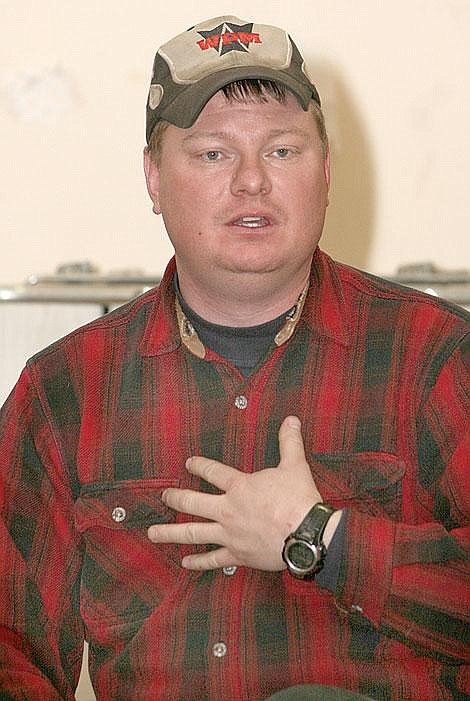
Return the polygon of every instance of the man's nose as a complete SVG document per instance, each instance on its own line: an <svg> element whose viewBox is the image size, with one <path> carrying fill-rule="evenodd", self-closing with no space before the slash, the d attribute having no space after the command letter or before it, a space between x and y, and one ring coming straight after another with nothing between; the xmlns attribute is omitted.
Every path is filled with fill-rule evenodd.
<svg viewBox="0 0 470 701"><path fill-rule="evenodd" d="M235 195L247 194L251 195L266 194L271 191L271 182L268 174L266 165L261 157L256 155L252 156L243 156L236 164L233 172L231 184L231 192Z"/></svg>

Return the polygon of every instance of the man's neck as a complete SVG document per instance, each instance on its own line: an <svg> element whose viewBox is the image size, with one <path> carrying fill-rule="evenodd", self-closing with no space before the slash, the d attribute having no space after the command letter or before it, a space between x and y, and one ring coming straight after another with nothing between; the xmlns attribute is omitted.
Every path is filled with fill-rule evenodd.
<svg viewBox="0 0 470 701"><path fill-rule="evenodd" d="M237 280L235 284L216 285L211 281L205 281L204 285L195 284L191 277L184 274L178 268L178 280L181 293L184 299L194 312L204 319L214 324L239 328L256 326L273 320L295 305L307 282L309 271L287 281L281 286L269 284L269 280L263 279L259 276L255 279L246 278Z"/></svg>

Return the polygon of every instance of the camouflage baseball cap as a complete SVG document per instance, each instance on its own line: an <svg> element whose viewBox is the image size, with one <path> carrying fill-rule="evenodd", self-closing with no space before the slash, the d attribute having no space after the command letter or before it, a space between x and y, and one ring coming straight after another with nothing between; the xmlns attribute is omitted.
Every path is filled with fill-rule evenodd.
<svg viewBox="0 0 470 701"><path fill-rule="evenodd" d="M231 82L244 79L266 79L282 84L295 94L304 110L308 109L309 102L313 98L320 106L320 98L306 71L305 62L295 44L286 31L278 27L245 21L233 16L221 16L200 23L175 37L160 47L155 57L153 72L147 103L147 117L146 134L148 142L155 125L162 119L182 128L188 128L194 123L207 101L221 88Z"/></svg>

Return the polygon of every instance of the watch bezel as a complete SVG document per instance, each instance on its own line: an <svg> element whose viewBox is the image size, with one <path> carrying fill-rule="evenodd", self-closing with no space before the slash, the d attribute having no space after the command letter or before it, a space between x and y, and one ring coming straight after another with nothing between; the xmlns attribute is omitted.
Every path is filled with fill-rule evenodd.
<svg viewBox="0 0 470 701"><path fill-rule="evenodd" d="M293 534L286 539L282 555L290 573L294 576L301 579L318 572L322 569L326 551L326 549L323 543L316 544L312 543L305 539ZM308 568L301 567L294 562L290 555L290 551L293 546L300 544L304 546L313 554L313 562Z"/></svg>
<svg viewBox="0 0 470 701"><path fill-rule="evenodd" d="M293 532L285 539L282 553L282 557L287 566L289 573L293 576L300 579L313 579L318 572L324 567L327 549L322 539L327 523L335 511L333 507L326 504L320 501L315 503L305 517L297 529ZM299 566L292 558L290 553L294 545L301 545L307 548L313 555L313 563L307 567Z"/></svg>

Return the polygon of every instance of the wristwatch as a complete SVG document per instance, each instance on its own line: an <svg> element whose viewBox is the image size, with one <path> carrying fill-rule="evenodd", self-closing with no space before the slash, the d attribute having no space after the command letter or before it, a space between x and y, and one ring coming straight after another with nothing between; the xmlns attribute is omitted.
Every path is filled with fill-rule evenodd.
<svg viewBox="0 0 470 701"><path fill-rule="evenodd" d="M320 501L313 506L297 529L286 538L283 549L282 556L289 572L293 576L300 579L312 579L323 568L326 554L326 547L322 540L323 533L330 517L336 510Z"/></svg>

